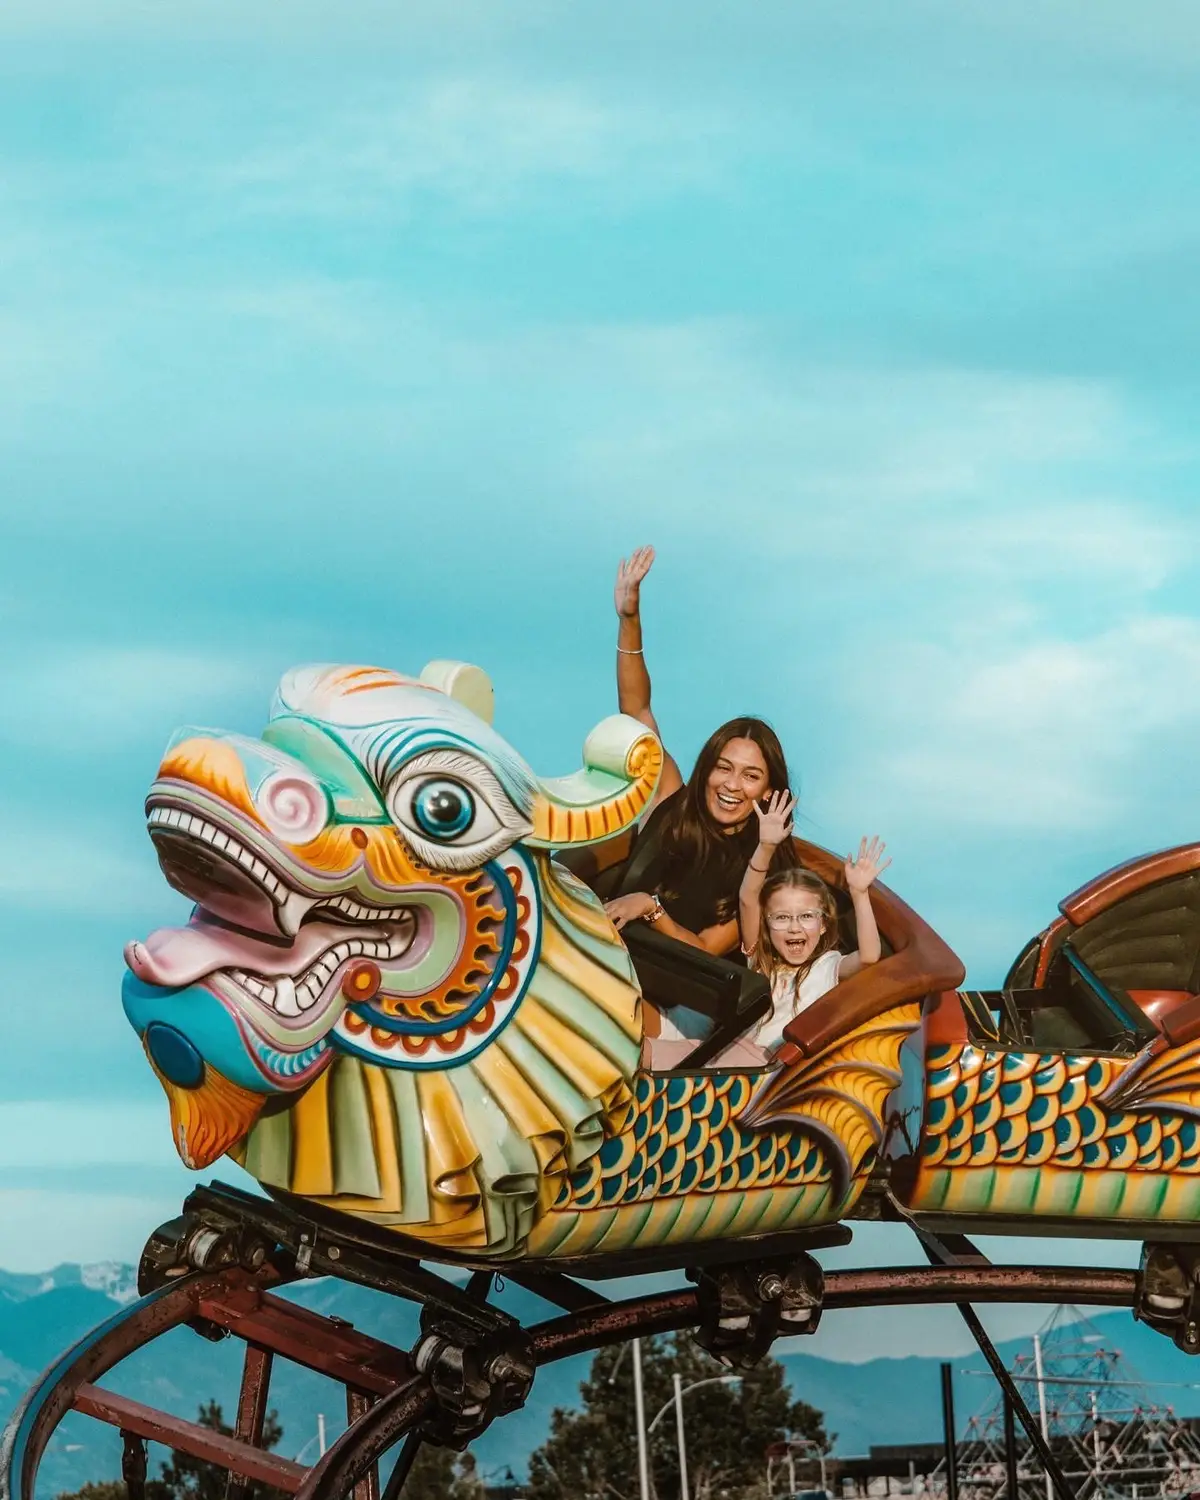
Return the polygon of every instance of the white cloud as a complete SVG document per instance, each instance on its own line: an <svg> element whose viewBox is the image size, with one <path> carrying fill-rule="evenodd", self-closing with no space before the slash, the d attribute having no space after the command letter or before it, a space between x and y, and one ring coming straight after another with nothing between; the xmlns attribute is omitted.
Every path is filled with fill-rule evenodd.
<svg viewBox="0 0 1200 1500"><path fill-rule="evenodd" d="M1005 505L995 504L990 514L964 510L945 522L943 547L936 558L940 565L990 575L996 591L1022 592L1035 579L1090 578L1098 584L1117 585L1121 593L1152 591L1190 564L1200 537L1200 528L1184 518L1159 516L1149 505L1139 508L1134 501L1056 497L1051 505L1031 505L1027 495L1017 495Z"/></svg>
<svg viewBox="0 0 1200 1500"><path fill-rule="evenodd" d="M146 1196L78 1192L48 1189L0 1189L0 1265L15 1272L41 1272L65 1260L118 1260L134 1263L151 1230L179 1210L177 1205Z"/></svg>
<svg viewBox="0 0 1200 1500"><path fill-rule="evenodd" d="M1171 772L1200 732L1200 621L1184 617L1136 615L1111 628L1077 640L1042 638L1028 643L1002 637L983 652L977 635L966 652L961 639L885 655L854 686L858 712L869 702L884 729L867 756L851 756L835 803L848 796L851 783L872 785L877 796L905 809L906 819L932 827L1053 833L1110 830L1133 817L1146 822L1148 797L1171 788ZM1176 785L1173 796L1194 807L1200 788Z"/></svg>
<svg viewBox="0 0 1200 1500"><path fill-rule="evenodd" d="M220 722L221 711L253 691L261 695L264 720L274 679L271 666L265 660L128 645L94 646L81 642L71 647L61 647L11 658L0 667L0 738L16 743L52 747L74 757L146 745L149 734L157 751L179 722Z"/></svg>
<svg viewBox="0 0 1200 1500"><path fill-rule="evenodd" d="M902 575L914 586L933 578L952 593L983 578L992 593L1016 602L1042 584L1084 579L1126 596L1152 590L1196 556L1200 524L1145 502L1148 464L1162 462L1162 439L1115 382L936 366L813 361L765 325L723 319L653 327L572 330L575 380L608 394L573 448L574 481L598 511L633 495L688 516L688 527L733 537L767 566L797 568L797 582L811 589L829 564L851 567L877 584ZM531 345L549 367L559 334L547 334Z"/></svg>
<svg viewBox="0 0 1200 1500"><path fill-rule="evenodd" d="M169 1167L177 1160L172 1144L166 1099L161 1097L138 1101L69 1099L0 1101L0 1169L40 1169L132 1166Z"/></svg>
<svg viewBox="0 0 1200 1500"><path fill-rule="evenodd" d="M182 35L213 42L264 43L287 55L318 52L335 60L365 53L393 60L413 55L544 53L549 64L589 62L596 68L637 65L717 63L740 74L756 60L769 80L772 60L785 59L789 76L808 78L823 66L854 64L872 79L886 63L890 77L937 78L944 87L950 60L972 84L1007 76L1015 58L1025 62L1021 81L1072 63L1076 73L1149 69L1175 73L1196 61L1199 48L1189 0L1144 0L1134 13L1120 0L1024 0L1001 7L963 7L948 0L917 0L902 9L864 0L852 5L816 0L800 9L781 0L767 0L748 13L705 0L647 10L626 1L587 12L553 0L515 0L499 8L479 0L464 0L450 13L432 0L411 0L400 8L383 0L347 0L334 10L321 0L295 0L284 10L263 0L182 0L168 8L141 0L110 0L101 8L87 0L9 0L0 10L0 30L36 36L170 39Z"/></svg>
<svg viewBox="0 0 1200 1500"><path fill-rule="evenodd" d="M162 908L165 897L177 905L163 881L148 843L142 856L133 852L124 829L119 837L92 813L78 819L52 821L33 806L0 805L0 843L4 853L0 865L0 897L6 909L53 915L64 919L125 917Z"/></svg>
<svg viewBox="0 0 1200 1500"><path fill-rule="evenodd" d="M419 82L391 82L386 91L365 83L354 106L292 108L273 122L240 118L237 131L203 114L157 141L149 136L133 168L160 182L177 182L182 158L188 159L189 187L212 193L224 214L254 217L275 212L356 220L360 224L424 213L431 202L448 202L461 212L483 215L511 209L519 194L568 184L577 205L580 193L599 191L616 203L714 180L729 128L714 109L681 111L658 99L653 108L601 96L582 86L485 75L443 75ZM162 99L153 99L153 116L162 109Z"/></svg>
<svg viewBox="0 0 1200 1500"><path fill-rule="evenodd" d="M463 332L441 341L439 384L552 399L555 421L540 458L555 472L559 497L531 501L521 527L537 537L571 505L581 553L601 543L615 554L655 520L662 553L651 608L674 602L679 642L655 641L664 703L687 691L697 650L711 656L722 681L738 675L813 766L815 732L838 744L824 818L861 801L863 787L933 826L1078 828L1127 813L1139 759L1189 730L1198 652L1196 623L1161 613L1154 595L1194 562L1198 523L1138 498L1159 438L1113 383L934 367L831 366L810 361L764 327L741 319L610 328L585 325ZM39 744L82 734L99 746L160 745L176 722L231 722L229 705L264 702L279 663L157 650L85 648L77 659L62 654L0 669L7 735ZM303 321L314 337L356 346L369 322L370 288L315 298L287 283L252 306L260 317ZM839 681L824 705L836 713L816 732L810 722L811 676L791 702L792 665L828 658ZM695 634L694 591L733 566L754 586L721 592L723 625ZM790 666L783 679L738 642L778 642ZM440 344L427 320L417 319L422 353ZM846 724L880 726L868 737L840 730ZM1064 625L1078 609L1084 619L1073 637ZM1094 474L1105 475L1104 493L1091 493ZM689 703L684 723L705 709Z"/></svg>

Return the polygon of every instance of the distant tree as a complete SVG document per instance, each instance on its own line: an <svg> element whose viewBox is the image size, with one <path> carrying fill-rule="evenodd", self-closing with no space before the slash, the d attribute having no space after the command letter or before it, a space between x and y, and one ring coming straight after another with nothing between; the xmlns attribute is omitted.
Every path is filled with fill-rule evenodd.
<svg viewBox="0 0 1200 1500"><path fill-rule="evenodd" d="M148 1478L145 1487L146 1500L224 1500L228 1472L218 1465L194 1457L180 1450L172 1450L170 1461L161 1464L159 1478ZM129 1500L123 1480L86 1484L79 1491L61 1493L56 1500ZM222 1408L215 1400L200 1406L197 1420L200 1425L229 1436L234 1430L224 1420ZM283 1437L283 1431L276 1412L267 1412L260 1446L268 1450L275 1448ZM245 1492L250 1500L285 1500L282 1492L252 1481Z"/></svg>
<svg viewBox="0 0 1200 1500"><path fill-rule="evenodd" d="M180 1450L172 1450L171 1462L162 1464L159 1479L147 1484L147 1500L224 1500L228 1471L218 1465L194 1457ZM197 1420L200 1425L231 1437L234 1429L224 1421L221 1404L211 1400L200 1407ZM274 1449L282 1439L283 1431L276 1412L270 1410L266 1415L260 1447L268 1451ZM253 1481L244 1493L251 1500L283 1500L283 1492Z"/></svg>
<svg viewBox="0 0 1200 1500"><path fill-rule="evenodd" d="M127 1490L123 1481L88 1482L78 1491L60 1493L55 1500L127 1500Z"/></svg>
<svg viewBox="0 0 1200 1500"><path fill-rule="evenodd" d="M769 1358L735 1382L707 1385L684 1397L684 1417L690 1493L694 1500L748 1500L763 1489L766 1447L789 1436L809 1438L827 1452L831 1444L820 1411L790 1397L780 1362ZM581 1409L553 1411L550 1437L529 1459L529 1500L636 1500L638 1488L632 1359L627 1350L615 1347L599 1351L581 1388ZM646 1423L650 1423L673 1395L672 1373L678 1371L685 1385L730 1374L683 1335L670 1339L654 1338L641 1341ZM658 1496L673 1497L680 1493L675 1415L668 1411L649 1440L652 1487Z"/></svg>
<svg viewBox="0 0 1200 1500"><path fill-rule="evenodd" d="M478 1474L474 1457L469 1453L455 1456L450 1450L425 1443L420 1449L402 1491L403 1500L484 1500L484 1486Z"/></svg>
<svg viewBox="0 0 1200 1500"><path fill-rule="evenodd" d="M485 1500L485 1488L483 1480L478 1472L476 1460L471 1453L467 1452L458 1456L454 1485L452 1486L450 1500Z"/></svg>

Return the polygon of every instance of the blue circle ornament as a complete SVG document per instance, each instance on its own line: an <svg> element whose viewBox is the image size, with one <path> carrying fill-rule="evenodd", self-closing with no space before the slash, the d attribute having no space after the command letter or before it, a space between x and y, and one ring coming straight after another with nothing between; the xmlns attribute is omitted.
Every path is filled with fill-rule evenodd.
<svg viewBox="0 0 1200 1500"><path fill-rule="evenodd" d="M189 1039L174 1027L160 1022L151 1022L145 1033L145 1042L152 1061L166 1079L180 1087L190 1089L198 1088L205 1077L205 1064L202 1055Z"/></svg>

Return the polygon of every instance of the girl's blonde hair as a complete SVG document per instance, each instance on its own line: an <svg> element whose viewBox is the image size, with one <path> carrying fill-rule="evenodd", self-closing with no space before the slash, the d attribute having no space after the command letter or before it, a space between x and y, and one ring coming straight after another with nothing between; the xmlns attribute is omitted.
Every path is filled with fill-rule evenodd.
<svg viewBox="0 0 1200 1500"><path fill-rule="evenodd" d="M774 948L767 919L767 909L771 897L782 889L795 889L810 892L819 898L824 927L813 952L796 973L797 984L802 981L818 958L837 947L839 939L839 915L834 893L826 883L813 872L797 867L792 867L772 874L763 884L759 898L759 932L754 954L754 966L772 982L778 970L788 966Z"/></svg>

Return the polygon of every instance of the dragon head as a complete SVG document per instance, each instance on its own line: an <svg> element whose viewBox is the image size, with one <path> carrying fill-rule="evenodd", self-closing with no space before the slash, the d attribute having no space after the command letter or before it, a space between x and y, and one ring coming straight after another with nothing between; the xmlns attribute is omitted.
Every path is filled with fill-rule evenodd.
<svg viewBox="0 0 1200 1500"><path fill-rule="evenodd" d="M147 824L164 876L196 906L187 927L161 930L127 947L123 1005L170 1100L174 1141L185 1164L201 1168L245 1138L264 1110L278 1112L315 1084L337 1058L351 1056L374 1069L420 1072L461 1067L491 1045L519 1009L542 949L547 857L537 851L606 838L633 823L651 798L663 760L658 740L643 725L620 715L604 720L585 742L583 771L559 780L540 780L491 726L492 688L483 671L460 663L434 662L417 679L370 667L303 666L283 676L261 738L193 728L175 734L146 801ZM591 895L556 874L560 887L604 924Z"/></svg>

